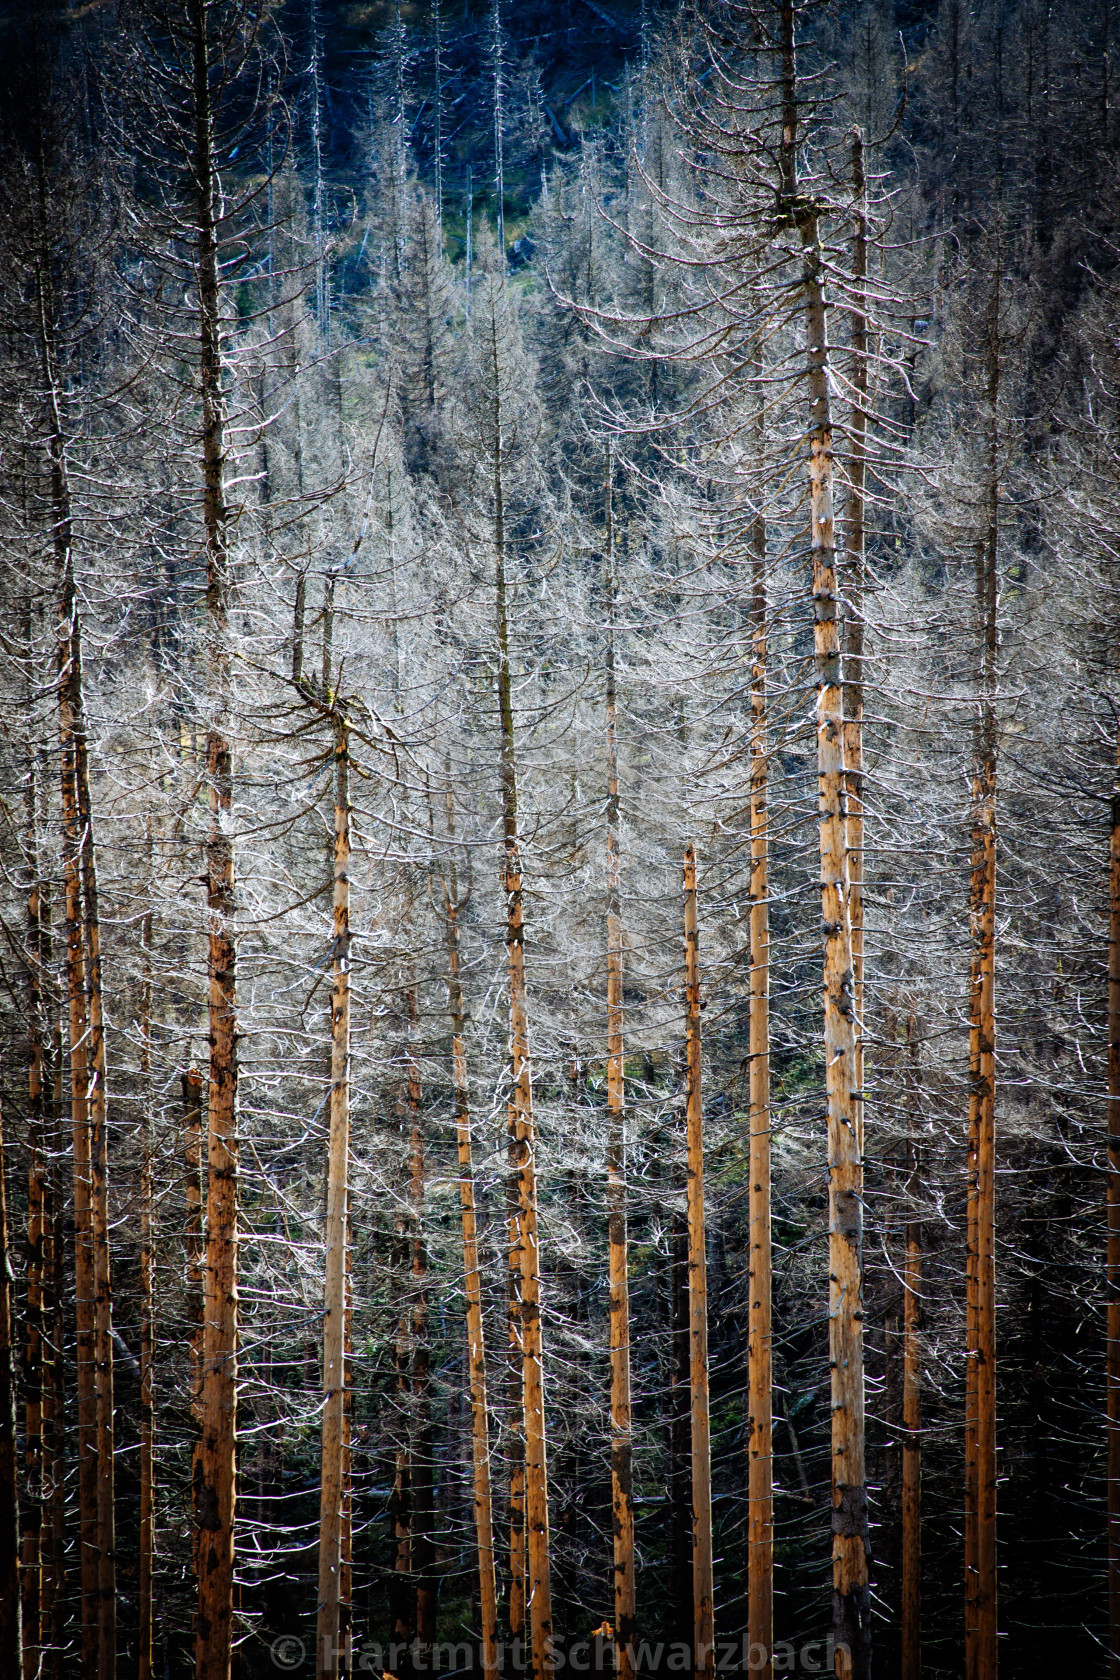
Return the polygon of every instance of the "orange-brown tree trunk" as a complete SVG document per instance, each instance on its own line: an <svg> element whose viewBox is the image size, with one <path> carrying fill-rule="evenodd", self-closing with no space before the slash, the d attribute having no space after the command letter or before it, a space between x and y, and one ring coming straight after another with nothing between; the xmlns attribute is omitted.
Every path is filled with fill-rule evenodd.
<svg viewBox="0 0 1120 1680"><path fill-rule="evenodd" d="M497 1602L485 1348L483 1328L482 1276L479 1263L465 1038L465 1015L460 970L458 919L463 906L457 898L454 872L444 891L449 959L449 1000L452 1030L453 1082L460 1193L468 1365L472 1420L473 1503L477 1551L484 1680L498 1680Z"/></svg>
<svg viewBox="0 0 1120 1680"><path fill-rule="evenodd" d="M773 1644L773 1446L771 1150L769 1014L768 817L766 527L760 515L753 531L750 781L750 913L749 1092L749 1276L748 1341L748 1661L763 1680L771 1680Z"/></svg>
<svg viewBox="0 0 1120 1680"><path fill-rule="evenodd" d="M189 0L189 46L192 53L196 264L206 585L209 719L206 744L210 818L206 849L209 1076L207 1101L206 1209L199 1451L194 1470L194 1517L197 1539L198 1603L195 1631L196 1680L229 1680L232 1650L236 1495L238 1207L237 1122L238 1078L230 658L228 612L230 569L228 546L229 512L225 497L226 421L222 379L222 309L218 235L217 175L211 90L213 47L208 39L208 0Z"/></svg>
<svg viewBox="0 0 1120 1680"><path fill-rule="evenodd" d="M346 1657L350 1610L345 1578L349 1547L347 1528L349 1505L346 1478L349 1413L347 1353L347 1291L349 1231L350 1035L350 917L349 894L350 840L349 743L346 720L337 709L332 717L334 774L333 935L331 1015L331 1077L328 1149L322 1373L323 1393L318 1571L317 1672L320 1680L335 1680L350 1667Z"/></svg>
<svg viewBox="0 0 1120 1680"><path fill-rule="evenodd" d="M637 1631L631 1424L630 1332L626 1190L625 1090L623 1019L623 969L615 653L615 608L616 594L611 451L607 445L605 493L608 618L606 659L607 823L607 1050L609 1310L614 1629L617 1673L627 1678L633 1674Z"/></svg>
<svg viewBox="0 0 1120 1680"><path fill-rule="evenodd" d="M1000 281L994 272L985 328L986 406L990 424L986 461L985 525L977 543L975 568L976 618L980 644L978 710L974 746L970 896L970 1084L966 1236L965 1587L965 1680L995 1680L997 1665L995 1358L995 1017L994 1013L997 753L996 710L998 629L997 618L999 503Z"/></svg>
<svg viewBox="0 0 1120 1680"><path fill-rule="evenodd" d="M517 1189L516 1234L518 1309L522 1359L522 1414L524 1431L527 1607L530 1621L530 1651L532 1680L545 1680L554 1672L547 1464L541 1314L536 1159L525 974L522 871L508 620L500 376L495 342L492 479L498 649L497 681L501 745L500 757L509 985L510 1123Z"/></svg>
<svg viewBox="0 0 1120 1680"><path fill-rule="evenodd" d="M864 813L863 801L864 625L864 595L866 560L866 531L867 411L869 386L867 298L868 240L865 166L862 137L857 128L851 142L856 221L852 255L853 306L850 312L851 359L846 547L846 582L844 612L844 660L843 719L852 968L852 989L856 1028L855 1065L855 1104L857 1137L861 1156L863 1152L864 1087L864 906L863 877Z"/></svg>
<svg viewBox="0 0 1120 1680"><path fill-rule="evenodd" d="M693 1668L698 1680L708 1680L715 1674L714 1593L708 1347L701 1034L696 867L695 849L690 843L684 856L684 917L686 972L686 1135L689 1353L691 1432L693 1575Z"/></svg>
<svg viewBox="0 0 1120 1680"><path fill-rule="evenodd" d="M870 1669L869 1528L865 1462L862 1272L862 1170L857 1018L851 941L849 856L846 824L843 707L833 510L833 460L822 256L816 213L802 219L810 405L810 486L814 639L818 683L817 740L823 945L824 1048L829 1158L830 1351L832 1414L833 1626L836 1671L842 1680L866 1680Z"/></svg>
<svg viewBox="0 0 1120 1680"><path fill-rule="evenodd" d="M866 1482L862 1272L862 1132L859 1033L853 958L844 707L833 497L833 434L820 207L798 188L798 97L793 0L781 0L781 183L785 212L801 233L808 403L810 522L817 701L818 808L823 949L823 1032L829 1168L829 1309L831 1388L832 1548L832 1615L835 1671L841 1680L869 1680L871 1656L868 1505Z"/></svg>

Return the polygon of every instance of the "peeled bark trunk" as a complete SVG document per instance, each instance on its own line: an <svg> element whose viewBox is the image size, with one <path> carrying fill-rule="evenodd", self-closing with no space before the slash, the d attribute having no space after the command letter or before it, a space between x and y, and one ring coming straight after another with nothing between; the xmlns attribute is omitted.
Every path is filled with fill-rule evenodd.
<svg viewBox="0 0 1120 1680"><path fill-rule="evenodd" d="M980 638L978 716L974 746L972 845L970 888L970 1082L966 1256L965 1576L965 1680L996 1680L997 1649L995 1365L995 1026L994 1007L997 741L996 730L999 479L998 409L1001 366L999 274L994 278L986 325L986 405L990 423L987 457L985 527L977 544L975 573L977 626Z"/></svg>
<svg viewBox="0 0 1120 1680"><path fill-rule="evenodd" d="M828 1136L832 1507L832 1626L837 1676L842 1680L868 1680L871 1659L868 1510L865 1453L862 1267L862 1133L859 1030L852 937L852 891L846 800L848 790L833 502L833 438L820 207L799 189L797 174L797 84L794 0L781 0L781 196L786 215L799 231L803 254L802 293L805 311L814 650L817 673L817 754L823 950L823 1042Z"/></svg>
<svg viewBox="0 0 1120 1680"><path fill-rule="evenodd" d="M509 1525L507 1621L511 1645L524 1638L527 1580L525 1509L524 1360L522 1330L517 1182L518 1148L512 1110L508 1118L506 1217L508 1252L507 1291L508 1319L508 1393Z"/></svg>
<svg viewBox="0 0 1120 1680"><path fill-rule="evenodd" d="M760 515L753 534L753 567L750 777L750 845L749 1170L748 1472L748 1657L763 1680L771 1680L773 1641L773 1437L770 1067L769 1030L768 807L766 563L766 528Z"/></svg>
<svg viewBox="0 0 1120 1680"><path fill-rule="evenodd" d="M497 1594L490 1464L490 1452L481 1272L479 1263L468 1086L464 1033L464 1007L460 973L458 917L463 906L457 901L454 874L445 895L449 960L449 999L452 1029L453 1082L460 1192L468 1364L472 1419L473 1504L477 1549L484 1680L498 1680Z"/></svg>
<svg viewBox="0 0 1120 1680"><path fill-rule="evenodd" d="M526 1570L533 1680L545 1680L554 1672L546 1439L540 1299L540 1271L534 1126L525 979L521 858L505 568L504 501L499 383L496 376L494 406L493 502L497 624L499 651L497 680L501 738L501 774L509 976L510 1120L517 1188L516 1246L522 1367L522 1404L525 1450Z"/></svg>
<svg viewBox="0 0 1120 1680"><path fill-rule="evenodd" d="M917 1131L920 1111L920 1048L916 1016L911 1012L908 1025L909 1068L907 1098L908 1137L907 1142L908 1177L902 1278L904 1295L903 1318L900 1643L901 1647L900 1680L921 1680L921 1341L922 1231L919 1212L921 1160Z"/></svg>
<svg viewBox="0 0 1120 1680"><path fill-rule="evenodd" d="M853 1004L856 1027L855 1064L855 1107L858 1147L862 1159L864 1118L864 1065L863 1026L864 1010L863 795L864 629L866 454L867 411L869 384L866 288L868 253L866 186L862 136L857 128L852 143L853 186L855 195L856 225L852 256L853 304L850 314L852 400L849 421L846 594L844 617L844 742Z"/></svg>
<svg viewBox="0 0 1120 1680"><path fill-rule="evenodd" d="M13 1335L12 1290L14 1275L9 1247L6 1202L6 1177L2 1127L0 1123L0 1680L21 1680L24 1653L20 1579L20 1537L17 1486L17 1400Z"/></svg>
<svg viewBox="0 0 1120 1680"><path fill-rule="evenodd" d="M198 1604L195 1647L197 1680L229 1680L232 1651L236 1485L238 1191L237 1186L237 1027L230 660L227 600L230 579L225 492L226 423L222 385L221 290L210 82L212 49L207 36L207 0L190 0L189 24L193 79L196 272L199 306L199 369L202 417L203 521L205 536L210 718L207 735L210 825L206 846L209 1074L207 1112L206 1242L201 1383L201 1442L194 1475L194 1519L197 1532Z"/></svg>
<svg viewBox="0 0 1120 1680"><path fill-rule="evenodd" d="M865 1462L862 1272L862 1169L858 1058L858 1035L851 936L849 858L845 808L844 726L833 511L833 459L822 255L816 211L801 215L810 407L810 484L814 642L818 683L817 739L823 944L824 1018L823 1042L828 1123L829 1182L830 1338L832 1427L833 1628L838 1677L865 1680L870 1670L869 1528Z"/></svg>
<svg viewBox="0 0 1120 1680"><path fill-rule="evenodd" d="M607 820L607 1051L609 1307L612 1505L614 1581L614 1628L617 1672L628 1679L634 1672L634 1646L637 1632L632 1467L630 1352L626 1186L621 877L614 638L615 598L611 455L608 445L605 490L606 512L606 554L609 617L606 653Z"/></svg>
<svg viewBox="0 0 1120 1680"><path fill-rule="evenodd" d="M692 1527L693 1546L693 1668L698 1680L715 1676L713 1554L707 1315L706 1236L705 1232L701 1042L696 871L695 851L690 843L684 857L684 915L686 970L686 1108L689 1354L691 1409Z"/></svg>
<svg viewBox="0 0 1120 1680"><path fill-rule="evenodd" d="M350 1667L345 1655L350 1609L344 1576L349 1549L346 1531L349 1508L345 1474L348 1443L348 1380L346 1339L349 1232L349 1193L348 1170L350 1111L350 938L349 909L350 819L348 732L344 718L336 711L332 718L334 741L333 981L331 1004L331 1078L328 1153L322 1374L324 1398L321 1429L321 1476L318 1572L317 1671L320 1680L333 1680Z"/></svg>

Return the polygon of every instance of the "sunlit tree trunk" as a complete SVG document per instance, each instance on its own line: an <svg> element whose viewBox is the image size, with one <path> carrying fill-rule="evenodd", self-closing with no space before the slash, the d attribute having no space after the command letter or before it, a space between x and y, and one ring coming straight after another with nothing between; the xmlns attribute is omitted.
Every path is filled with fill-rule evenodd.
<svg viewBox="0 0 1120 1680"><path fill-rule="evenodd" d="M208 38L208 0L189 0L189 47L192 54L196 263L206 584L209 719L206 742L210 816L206 848L209 1075L207 1106L206 1201L200 1448L194 1469L194 1519L197 1532L198 1603L194 1644L197 1680L229 1680L232 1649L236 1484L238 1191L237 1184L237 1100L238 1086L230 650L228 616L230 577L225 472L227 446L222 371L221 278L218 245L214 114L211 107L212 46Z"/></svg>
<svg viewBox="0 0 1120 1680"><path fill-rule="evenodd" d="M829 1310L831 1387L833 1632L836 1672L843 1680L867 1680L870 1670L869 1528L865 1460L862 1268L862 1175L859 1038L852 942L850 857L846 805L845 727L833 503L833 439L820 208L798 183L798 99L793 0L781 0L781 189L785 208L801 237L809 410L809 476L815 659L817 670L817 752L823 948L823 1032L829 1164Z"/></svg>
<svg viewBox="0 0 1120 1680"><path fill-rule="evenodd" d="M347 1293L349 1234L350 1024L350 954L349 889L350 841L349 745L346 721L337 708L332 715L334 773L333 940L333 984L331 1000L331 1076L328 1151L322 1375L324 1397L321 1428L321 1477L318 1570L317 1672L321 1680L333 1680L349 1666L345 1658L350 1609L343 1579L348 1552L346 1466L348 1440Z"/></svg>
<svg viewBox="0 0 1120 1680"><path fill-rule="evenodd" d="M460 973L458 918L463 906L457 897L454 872L444 893L449 957L449 999L452 1030L453 1083L460 1192L468 1364L472 1420L473 1503L477 1549L484 1680L498 1680L497 1620L497 1596L490 1463L490 1450L481 1272L479 1263L464 1027L464 1005Z"/></svg>
<svg viewBox="0 0 1120 1680"><path fill-rule="evenodd" d="M686 969L686 1111L689 1352L691 1408L692 1526L693 1546L693 1665L697 1680L715 1675L713 1534L712 1527L705 1213L699 958L695 851L690 843L684 857L684 917Z"/></svg>
<svg viewBox="0 0 1120 1680"><path fill-rule="evenodd" d="M516 1238L523 1387L522 1391L525 1463L526 1572L532 1675L538 1680L553 1674L551 1578L540 1293L540 1269L534 1124L525 979L521 850L508 624L502 435L497 347L495 342L492 476L498 646L497 682L501 739L501 774L509 976L510 1116L517 1191Z"/></svg>
<svg viewBox="0 0 1120 1680"><path fill-rule="evenodd" d="M857 1138L861 1157L863 1153L864 1101L864 1051L862 1027L864 1012L863 792L864 634L864 594L866 559L866 441L869 386L867 300L868 232L863 138L857 128L853 136L852 157L856 225L852 253L853 306L850 311L851 360L850 381L852 399L849 418L844 649L843 720L852 966L852 989L856 1028L855 1063L855 1105Z"/></svg>
<svg viewBox="0 0 1120 1680"><path fill-rule="evenodd" d="M616 598L611 453L608 443L605 484L606 548L608 611L606 662L607 817L607 1046L609 1314L611 1377L611 1451L614 1582L614 1626L618 1674L628 1678L634 1671L634 1642L637 1635L631 1428L630 1331L627 1234L621 880L615 667L615 602Z"/></svg>
<svg viewBox="0 0 1120 1680"><path fill-rule="evenodd" d="M798 183L797 83L793 0L781 0L782 196L790 221L800 232L808 401L809 478L815 659L817 674L817 755L823 950L823 1051L826 1093L829 1175L829 1301L831 1404L833 1634L836 1671L841 1680L867 1680L870 1670L869 1526L865 1460L862 1265L862 1169L858 1039L852 943L843 690L833 500L833 437L820 208Z"/></svg>
<svg viewBox="0 0 1120 1680"><path fill-rule="evenodd" d="M752 603L750 801L749 1181L748 1460L748 1660L764 1680L771 1680L773 1636L773 1440L770 1055L769 1046L769 946L768 817L766 525L759 514L752 535Z"/></svg>

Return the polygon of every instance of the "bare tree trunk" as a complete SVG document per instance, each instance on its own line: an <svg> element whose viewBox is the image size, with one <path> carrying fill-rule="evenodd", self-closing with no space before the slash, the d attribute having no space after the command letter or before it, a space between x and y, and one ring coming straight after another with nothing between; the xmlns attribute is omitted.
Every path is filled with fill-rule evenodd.
<svg viewBox="0 0 1120 1680"><path fill-rule="evenodd" d="M201 1429L201 1387L203 1310L202 1235L202 1102L200 1073L193 1067L181 1076L183 1112L183 1142L185 1177L185 1277L187 1301L187 1318L190 1328L189 1351L190 1360L189 1389L191 1411L197 1430ZM197 1459L199 1443L196 1438L192 1455Z"/></svg>
<svg viewBox="0 0 1120 1680"><path fill-rule="evenodd" d="M412 1492L411 1569L415 1590L416 1668L422 1671L429 1665L434 1638L438 1592L434 1569L433 1510L434 1472L430 1375L428 1261L425 1231L426 1161L422 1115L420 1074L415 1048L417 1005L415 986L408 987L409 1044L408 1049L409 1166L411 1305L411 1488Z"/></svg>
<svg viewBox="0 0 1120 1680"><path fill-rule="evenodd" d="M750 846L749 1170L748 1473L748 1656L763 1680L771 1680L773 1641L773 1425L770 1074L769 1019L768 818L766 527L760 514L753 533L750 785Z"/></svg>
<svg viewBox="0 0 1120 1680"><path fill-rule="evenodd" d="M609 615L606 652L607 827L607 1050L609 1301L611 1380L611 1452L614 1580L614 1628L617 1672L627 1680L634 1672L634 1646L637 1634L631 1427L630 1336L627 1234L621 882L614 635L616 591L613 520L611 451L607 445L605 484L606 556Z"/></svg>
<svg viewBox="0 0 1120 1680"><path fill-rule="evenodd" d="M976 548L976 613L980 641L978 715L974 748L972 843L970 890L970 1103L969 1107L966 1307L965 1540L965 1680L996 1680L997 1656L995 1366L995 1026L994 1007L997 741L996 734L998 533L999 507L1000 281L996 264L986 325L986 404L989 420L985 526Z"/></svg>
<svg viewBox="0 0 1120 1680"><path fill-rule="evenodd" d="M871 1656L868 1511L865 1456L862 1266L862 1168L858 1021L853 963L844 714L833 503L833 444L823 259L817 203L797 189L797 84L793 0L781 0L782 191L787 215L799 230L804 258L803 279L809 407L809 472L815 657L817 669L817 746L823 949L823 1033L828 1135L832 1493L833 1631L836 1671L841 1680L868 1680Z"/></svg>
<svg viewBox="0 0 1120 1680"><path fill-rule="evenodd" d="M348 729L337 707L332 716L334 743L333 982L331 1005L331 1079L328 1154L322 1371L324 1398L321 1432L321 1479L318 1572L317 1673L320 1680L334 1680L349 1667L345 1659L350 1607L343 1589L344 1562L348 1551L345 1461L348 1442L348 1375L346 1354L347 1284L349 1240L350 941L349 906L350 816Z"/></svg>
<svg viewBox="0 0 1120 1680"><path fill-rule="evenodd" d="M97 1460L99 1411L96 1379L95 1306L97 1289L92 1218L93 1185L92 1180L88 1048L89 1044L79 856L81 841L75 781L75 722L72 696L70 619L64 586L59 625L61 774L70 1078L73 1139L77 1422L82 1672L86 1680L100 1679L100 1638L98 1485Z"/></svg>
<svg viewBox="0 0 1120 1680"><path fill-rule="evenodd" d="M908 1024L909 1067L907 1097L908 1138L907 1142L908 1176L903 1265L903 1342L900 1641L901 1645L900 1680L921 1680L921 1366L922 1231L919 1213L921 1158L917 1132L920 1112L920 1047L916 1015L911 1011Z"/></svg>
<svg viewBox="0 0 1120 1680"><path fill-rule="evenodd" d="M201 1444L194 1475L194 1518L198 1536L198 1607L196 1629L196 1680L229 1680L232 1651L236 1476L238 1190L237 1185L237 1030L230 670L227 600L230 580L224 474L226 446L221 360L221 293L210 80L212 50L207 37L207 0L189 0L195 134L196 217L202 423L203 512L206 552L210 718L207 731L210 826L206 844L209 1074L207 1109L206 1243L201 1384Z"/></svg>
<svg viewBox="0 0 1120 1680"><path fill-rule="evenodd" d="M484 1680L498 1680L497 1595L490 1464L490 1451L481 1277L478 1250L469 1102L464 1032L464 1006L460 972L458 918L464 904L458 900L454 871L445 892L449 962L449 998L452 1029L453 1080L460 1191L468 1361L472 1419L473 1501L477 1549Z"/></svg>
<svg viewBox="0 0 1120 1680"><path fill-rule="evenodd" d="M853 247L853 306L850 312L851 358L847 516L847 583L844 617L844 659L843 718L852 969L852 991L856 1028L855 1063L855 1109L858 1150L863 1155L864 1102L863 1097L864 1069L863 1023L864 1011L863 793L864 631L866 440L869 382L866 290L868 254L866 187L862 136L857 127L852 140L853 187L855 196L856 226Z"/></svg>
<svg viewBox="0 0 1120 1680"><path fill-rule="evenodd" d="M51 1242L47 1150L45 1070L47 1062L47 1029L44 1005L44 942L37 823L38 800L36 760L29 761L26 791L28 891L27 908L28 1014L28 1103L27 1126L28 1176L26 1303L24 1335L25 1489L20 1508L22 1522L21 1569L23 1680L36 1680L41 1668L43 1637L43 1519L46 1491L44 1425L45 1270L48 1246Z"/></svg>
<svg viewBox="0 0 1120 1680"><path fill-rule="evenodd" d="M689 1349L691 1413L693 1568L693 1667L698 1680L715 1675L713 1555L707 1313L706 1244L703 1171L703 1132L700 994L695 849L690 843L684 856L684 914L686 970L686 1099Z"/></svg>
<svg viewBox="0 0 1120 1680"><path fill-rule="evenodd" d="M64 1169L53 1162L47 1171L43 1253L44 1330L43 1411L44 1536L41 1548L42 1573L41 1604L42 1655L40 1680L60 1680L65 1596L65 1542L66 1520L65 1455L66 1393L64 1360L65 1330L62 1218ZM44 1088L49 1091L47 1140L56 1162L63 1156L62 1117L64 1111L62 1022L53 986L45 986L44 1052L49 1041L49 1059L44 1058ZM43 977L52 971L53 947L50 901L45 882L41 891L40 929Z"/></svg>
<svg viewBox="0 0 1120 1680"><path fill-rule="evenodd" d="M22 1680L24 1634L19 1574L20 1564L20 1529L18 1504L16 1390L12 1305L13 1267L9 1249L6 1203L6 1177L2 1128L0 1121L0 1680Z"/></svg>
<svg viewBox="0 0 1120 1680"><path fill-rule="evenodd" d="M139 1526L137 1680L151 1680L153 1643L154 1523L154 1359L155 1337L154 1314L154 1257L151 1106L153 1097L151 1071L152 951L153 912L148 907L141 921L142 975L140 1022L141 1150L140 1337ZM151 831L148 835L148 886L151 891Z"/></svg>
<svg viewBox="0 0 1120 1680"><path fill-rule="evenodd" d="M74 763L80 834L80 856L88 1010L89 1060L90 1222L94 1269L94 1332L97 1463L96 1467L98 1554L98 1659L100 1680L112 1680L116 1667L116 1599L112 1297L110 1271L108 1184L107 1083L97 880L93 839L84 701L82 697L80 623L75 594L70 601L71 628L69 666L76 725Z"/></svg>
<svg viewBox="0 0 1120 1680"><path fill-rule="evenodd" d="M74 1153L79 1424L78 1429L82 1596L82 1663L85 1676L111 1680L115 1670L116 1642L111 1305L108 1236L104 1034L102 1015L99 931L83 709L80 624L73 567L71 502L54 352L53 305L49 291L49 253L43 253L40 287L40 345L48 410L55 554L58 579L58 681Z"/></svg>
<svg viewBox="0 0 1120 1680"><path fill-rule="evenodd" d="M508 1119L506 1210L508 1252L507 1290L509 1367L508 1371L509 1547L508 1627L511 1645L524 1637L527 1577L525 1510L524 1360L522 1328L517 1183L518 1149L512 1105Z"/></svg>
<svg viewBox="0 0 1120 1680"><path fill-rule="evenodd" d="M522 883L516 763L508 626L500 400L495 345L495 369L493 478L497 624L499 645L498 692L501 735L501 771L509 975L509 1036L511 1067L510 1120L516 1164L519 1309L522 1352L527 1578L533 1680L549 1680L554 1670L548 1496L540 1297L540 1272L534 1127L525 982Z"/></svg>

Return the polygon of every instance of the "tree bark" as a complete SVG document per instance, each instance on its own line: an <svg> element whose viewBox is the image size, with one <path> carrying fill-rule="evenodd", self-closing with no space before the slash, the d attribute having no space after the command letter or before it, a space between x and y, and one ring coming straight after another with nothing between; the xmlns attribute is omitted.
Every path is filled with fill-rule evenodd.
<svg viewBox="0 0 1120 1680"><path fill-rule="evenodd" d="M151 1071L152 957L153 912L147 908L141 922L142 973L140 1023L141 1164L140 1323L139 1529L137 1680L151 1680L153 1643L154 1527L154 1369L155 1332L154 1313L154 1254L151 1111L153 1097ZM148 886L151 891L151 831L148 835Z"/></svg>
<svg viewBox="0 0 1120 1680"><path fill-rule="evenodd" d="M421 1672L429 1666L435 1633L438 1587L434 1566L434 1465L430 1369L428 1256L425 1231L426 1157L422 1117L420 1071L415 1052L417 1005L415 986L408 987L409 1038L408 1050L409 1166L411 1305L411 1487L412 1493L411 1566L415 1592L416 1666Z"/></svg>
<svg viewBox="0 0 1120 1680"><path fill-rule="evenodd" d="M45 1275L48 1249L51 1245L45 1076L48 1060L48 1033L44 1003L44 940L37 815L38 811L37 766L33 757L28 764L26 792L28 892L27 907L28 1026L28 1098L27 1131L28 1175L26 1301L23 1360L25 1435L24 1459L25 1469L24 1496L21 1502L21 1579L23 1658L23 1680L36 1680L42 1661L43 1629L43 1519L47 1488L44 1431Z"/></svg>
<svg viewBox="0 0 1120 1680"><path fill-rule="evenodd" d="M608 618L606 654L607 826L607 1146L609 1273L609 1311L614 1630L617 1673L626 1680L634 1673L634 1647L637 1633L631 1426L630 1332L626 1190L625 1099L619 795L615 669L615 610L616 597L611 452L607 443L605 493Z"/></svg>
<svg viewBox="0 0 1120 1680"><path fill-rule="evenodd" d="M864 1101L864 1063L863 1022L864 1015L863 786L864 639L863 600L866 564L866 442L869 383L867 302L868 240L865 167L862 136L857 127L852 139L852 167L856 220L852 254L853 306L850 312L851 360L847 513L846 599L844 605L844 659L843 718L852 968L852 993L856 1028L854 1101L859 1154L863 1155Z"/></svg>
<svg viewBox="0 0 1120 1680"><path fill-rule="evenodd" d="M38 180L41 247L38 263L39 348L45 397L58 600L58 689L74 1157L77 1327L79 1496L82 1599L82 1669L88 1679L113 1680L116 1660L116 1604L114 1515L112 1330L108 1231L104 1035L102 1012L99 930L82 689L81 630L74 573L72 508L60 394L48 229L45 155L40 147Z"/></svg>
<svg viewBox="0 0 1120 1680"><path fill-rule="evenodd" d="M988 420L984 527L976 546L975 577L977 626L980 638L978 712L974 744L972 843L970 886L970 1091L967 1178L965 1505L965 1680L995 1680L997 1660L995 1361L995 1022L994 1007L997 753L996 710L998 629L997 614L999 510L1000 278L996 264L985 326L985 391Z"/></svg>
<svg viewBox="0 0 1120 1680"><path fill-rule="evenodd" d="M804 286L810 415L810 487L814 647L817 669L817 739L823 947L824 1056L828 1126L829 1179L830 1341L832 1426L833 1632L837 1676L845 1680L866 1680L870 1667L869 1529L865 1463L862 1272L862 1159L859 1134L858 1034L851 939L849 858L845 806L844 726L833 509L833 454L822 252L816 208L801 208L798 217L805 258Z"/></svg>
<svg viewBox="0 0 1120 1680"><path fill-rule="evenodd" d="M748 1454L748 1657L763 1680L771 1680L773 1657L773 1435L770 1074L769 1019L768 817L766 527L760 514L753 533L750 782L750 861L749 1144L749 1277L747 1450Z"/></svg>
<svg viewBox="0 0 1120 1680"><path fill-rule="evenodd" d="M693 1668L698 1680L710 1680L715 1673L713 1555L707 1313L706 1246L703 1170L703 1133L699 958L695 849L690 843L684 855L684 912L686 975L686 1114L689 1343L691 1427L693 1571Z"/></svg>
<svg viewBox="0 0 1120 1680"><path fill-rule="evenodd" d="M516 1245L523 1388L522 1393L525 1457L526 1570L533 1680L546 1680L554 1671L546 1439L540 1299L540 1277L534 1123L525 977L521 855L507 601L502 429L498 353L494 340L493 450L492 469L497 628L499 649L497 682L501 739L500 759L509 976L510 1122L517 1186Z"/></svg>
<svg viewBox="0 0 1120 1680"><path fill-rule="evenodd" d="M17 1468L17 1399L13 1331L12 1299L14 1274L9 1248L6 1203L6 1176L2 1128L0 1121L0 1680L21 1680L24 1655L22 1609L20 1585L20 1535Z"/></svg>
<svg viewBox="0 0 1120 1680"><path fill-rule="evenodd" d="M230 578L225 490L226 422L222 380L222 330L216 170L210 85L212 50L208 37L208 0L189 0L189 33L193 75L199 355L210 714L207 736L210 824L206 845L209 1074L207 1109L206 1239L201 1382L201 1440L194 1478L194 1519L197 1532L198 1604L195 1647L197 1680L229 1680L232 1649L236 1482L238 1188L237 1183L237 1104L238 1082L230 656L227 600Z"/></svg>
<svg viewBox="0 0 1120 1680"><path fill-rule="evenodd" d="M458 918L463 906L457 899L454 873L444 891L449 959L449 999L452 1029L453 1082L460 1192L468 1362L472 1420L473 1504L477 1549L484 1680L498 1680L497 1621L497 1596L490 1463L490 1452L481 1273L479 1262L464 1028L464 1005L460 973Z"/></svg>
<svg viewBox="0 0 1120 1680"><path fill-rule="evenodd" d="M908 1024L907 1141L908 1177L904 1234L905 1249L902 1276L904 1294L903 1317L900 1640L901 1649L900 1680L921 1680L921 1369L922 1230L919 1209L921 1161L918 1128L920 1109L920 1047L916 1015L911 1011Z"/></svg>
<svg viewBox="0 0 1120 1680"><path fill-rule="evenodd" d="M817 671L817 753L823 949L823 1038L828 1136L832 1507L832 1613L835 1671L841 1680L868 1680L870 1665L869 1527L865 1457L862 1268L862 1133L859 1033L852 940L850 855L846 805L845 726L833 503L833 439L820 206L799 188L797 172L797 80L794 0L781 0L781 84L783 133L780 155L781 197L787 218L799 231L802 249L809 421L809 477L815 660Z"/></svg>
<svg viewBox="0 0 1120 1680"><path fill-rule="evenodd" d="M348 1443L347 1292L349 1237L350 1023L350 932L349 909L350 815L348 731L345 719L336 707L332 715L334 776L333 937L333 985L331 1001L331 1077L328 1151L322 1375L324 1397L321 1430L321 1474L318 1570L317 1671L320 1680L334 1680L349 1667L346 1656L350 1609L344 1579L349 1546L346 1531L349 1507L345 1473Z"/></svg>

